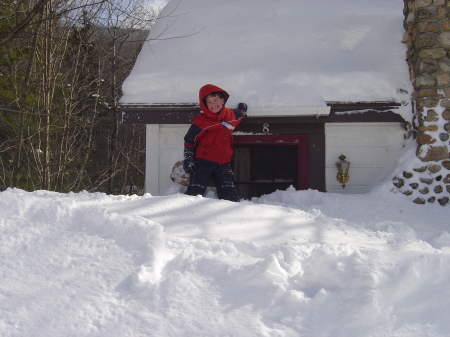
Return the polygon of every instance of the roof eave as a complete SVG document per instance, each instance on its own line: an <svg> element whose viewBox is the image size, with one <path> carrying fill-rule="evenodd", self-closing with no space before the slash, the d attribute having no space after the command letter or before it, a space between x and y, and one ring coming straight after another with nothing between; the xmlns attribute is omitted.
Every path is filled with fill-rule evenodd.
<svg viewBox="0 0 450 337"><path fill-rule="evenodd" d="M275 108L249 108L248 113L248 120L254 122L262 118L278 119L280 118L308 122L313 120L317 122L327 123L336 122L404 122L403 118L398 114L394 112L401 106L402 103L382 101L376 101L374 102L326 102L327 106L311 107L299 107L287 108L283 107ZM191 103L151 104L137 103L135 104L121 104L121 108L120 123L125 124L190 124L195 116L201 112L198 104Z"/></svg>

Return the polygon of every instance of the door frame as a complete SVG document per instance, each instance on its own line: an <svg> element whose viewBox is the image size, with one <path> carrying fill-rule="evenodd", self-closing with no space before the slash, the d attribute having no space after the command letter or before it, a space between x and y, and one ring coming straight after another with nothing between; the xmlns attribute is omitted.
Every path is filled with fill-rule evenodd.
<svg viewBox="0 0 450 337"><path fill-rule="evenodd" d="M309 161L309 150L308 135L301 134L299 135L234 135L234 145L262 145L297 146L297 177L298 175L297 186L293 186L298 190L307 190L309 187Z"/></svg>

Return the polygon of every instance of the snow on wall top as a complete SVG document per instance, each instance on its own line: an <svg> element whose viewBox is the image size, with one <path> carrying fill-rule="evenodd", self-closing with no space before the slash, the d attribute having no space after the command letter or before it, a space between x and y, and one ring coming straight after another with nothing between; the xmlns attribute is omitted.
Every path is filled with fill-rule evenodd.
<svg viewBox="0 0 450 337"><path fill-rule="evenodd" d="M327 101L408 101L412 91L406 60L406 46L401 43L404 31L403 24L403 0L269 0L171 0L165 7L145 43L133 69L123 85L124 95L121 100L122 104L141 103L155 104L162 103L197 103L198 90L203 84L212 83L226 89L231 95L228 106L244 101L252 108L273 108L325 106Z"/></svg>

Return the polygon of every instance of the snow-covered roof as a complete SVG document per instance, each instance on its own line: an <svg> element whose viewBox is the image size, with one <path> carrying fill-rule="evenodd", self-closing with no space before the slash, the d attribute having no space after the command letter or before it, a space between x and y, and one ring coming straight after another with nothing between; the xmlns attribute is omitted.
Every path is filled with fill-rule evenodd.
<svg viewBox="0 0 450 337"><path fill-rule="evenodd" d="M199 88L205 84L212 83L227 90L231 96L227 105L231 107L241 101L246 102L250 108L282 108L325 107L327 101L353 102L358 101L409 101L411 87L406 60L406 46L401 42L404 33L403 22L403 0L226 0L171 0L164 8L160 17L152 29L131 73L122 86L124 94L121 100L122 104L197 103Z"/></svg>

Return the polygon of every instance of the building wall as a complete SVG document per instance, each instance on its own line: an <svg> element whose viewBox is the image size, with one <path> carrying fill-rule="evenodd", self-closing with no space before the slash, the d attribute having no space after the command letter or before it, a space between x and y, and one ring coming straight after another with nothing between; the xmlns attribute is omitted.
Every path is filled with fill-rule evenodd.
<svg viewBox="0 0 450 337"><path fill-rule="evenodd" d="M337 193L366 193L370 191L374 184L379 183L393 166L398 155L404 145L404 129L400 123L334 123L325 125L326 153L326 188L328 192ZM349 173L350 177L344 190L336 179L337 169L336 164L341 154L347 156L346 160L351 163Z"/></svg>
<svg viewBox="0 0 450 337"><path fill-rule="evenodd" d="M158 149L160 125L156 124L146 124L146 155L145 178L145 192L154 195L159 195L159 153Z"/></svg>
<svg viewBox="0 0 450 337"><path fill-rule="evenodd" d="M334 123L325 125L326 151L326 191L336 193L367 193L373 185L379 182L393 166L398 155L404 144L404 131L400 123ZM178 161L183 159L183 139L190 125L183 125L147 125L146 191L154 195L164 195L173 184L170 175L174 164ZM344 190L336 180L337 169L335 164L341 154L344 154L351 163L350 170L350 178Z"/></svg>
<svg viewBox="0 0 450 337"><path fill-rule="evenodd" d="M147 125L147 135L146 182L146 192L155 195L163 195L173 183L170 177L171 170L176 162L183 159L184 137L190 125L164 125Z"/></svg>

